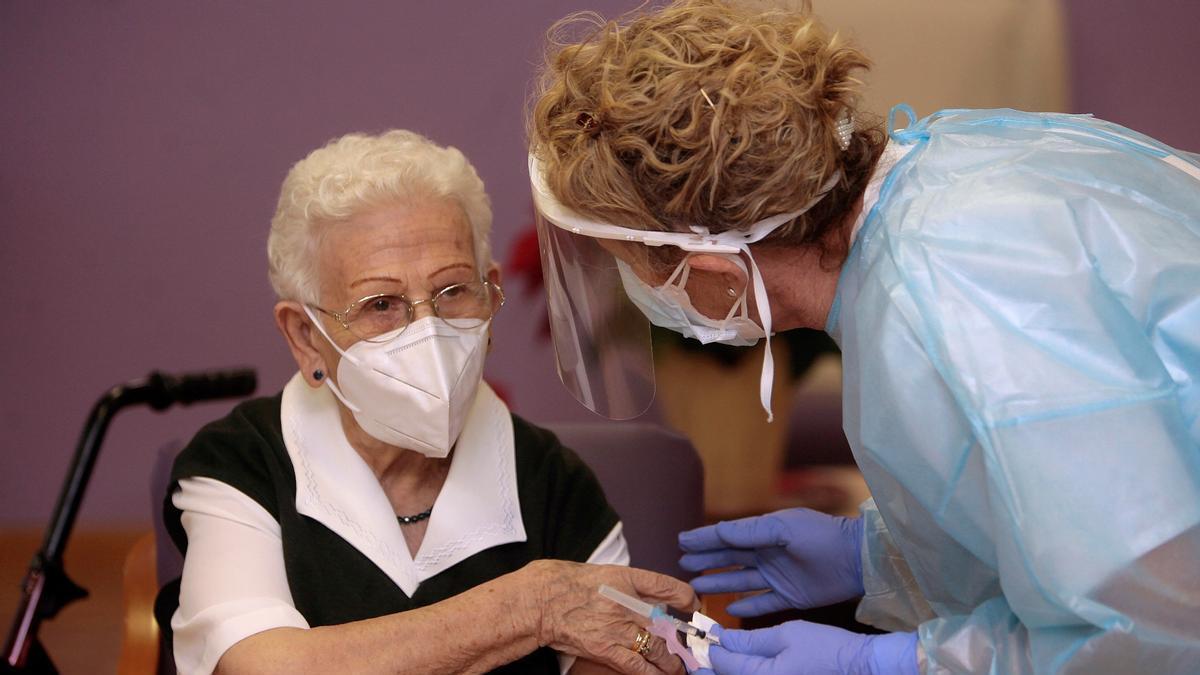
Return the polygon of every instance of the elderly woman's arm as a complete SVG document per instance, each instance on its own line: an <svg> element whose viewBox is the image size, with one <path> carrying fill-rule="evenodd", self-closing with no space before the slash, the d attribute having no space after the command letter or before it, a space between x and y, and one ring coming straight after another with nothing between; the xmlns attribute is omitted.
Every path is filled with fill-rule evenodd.
<svg viewBox="0 0 1200 675"><path fill-rule="evenodd" d="M342 625L307 629L276 628L242 639L223 654L215 672L225 675L256 673L353 672L358 673L449 672L483 672L519 658L539 647L536 635L538 618L521 591L529 582L521 577L524 570L471 589L444 602L411 611Z"/></svg>
<svg viewBox="0 0 1200 675"><path fill-rule="evenodd" d="M676 670L678 666L658 648L649 661L628 650L630 617L620 608L596 599L596 589L604 583L681 608L693 606L694 598L686 584L648 571L612 566L599 566L548 560L536 562L434 605L397 614L342 625L308 629L278 628L255 634L235 644L221 658L216 672L221 674L330 672L383 673L483 673L545 646L611 666L620 672L654 674Z"/></svg>

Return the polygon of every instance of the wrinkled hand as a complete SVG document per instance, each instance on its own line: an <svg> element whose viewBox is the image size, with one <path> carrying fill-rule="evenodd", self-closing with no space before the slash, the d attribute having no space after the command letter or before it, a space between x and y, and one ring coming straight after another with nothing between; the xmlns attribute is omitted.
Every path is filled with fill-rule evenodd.
<svg viewBox="0 0 1200 675"><path fill-rule="evenodd" d="M671 577L644 570L613 565L592 565L553 560L540 560L529 564L522 571L530 576L528 594L539 602L537 610L540 620L536 630L538 643L563 653L573 655L608 666L620 672L647 675L685 672L679 658L669 654L663 641L653 637L649 653L644 657L633 651L634 641L645 622L637 615L598 594L600 584L606 584L652 604L664 603L688 613L699 607L695 594L687 584Z"/></svg>
<svg viewBox="0 0 1200 675"><path fill-rule="evenodd" d="M696 572L735 565L741 569L696 577L691 584L701 594L715 593L764 591L768 592L735 601L728 606L728 613L738 617L756 616L789 608L803 609L823 606L861 596L863 588L860 554L862 533L862 519L830 516L810 509L796 508L755 517L723 522L681 533L678 542L686 553L679 561L684 570Z"/></svg>
<svg viewBox="0 0 1200 675"><path fill-rule="evenodd" d="M881 635L862 635L833 627L801 621L793 621L769 628L750 631L732 630L716 631L722 644L709 646L709 656L714 668L695 671L699 675L918 675L916 633L893 633Z"/></svg>

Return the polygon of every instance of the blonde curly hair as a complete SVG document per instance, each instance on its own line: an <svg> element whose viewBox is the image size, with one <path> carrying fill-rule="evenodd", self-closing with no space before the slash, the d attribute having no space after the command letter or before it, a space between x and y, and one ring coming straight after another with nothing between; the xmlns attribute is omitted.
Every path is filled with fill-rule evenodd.
<svg viewBox="0 0 1200 675"><path fill-rule="evenodd" d="M878 121L859 119L847 150L842 151L835 131L840 117L854 112L861 83L855 74L870 67L866 54L827 32L813 19L806 1L798 10L786 11L711 0L679 0L664 8L619 22L584 13L570 16L551 27L546 61L529 122L531 152L541 161L548 187L564 205L591 217L639 229L682 230L697 224L715 232L743 228L770 216L796 210L812 199L839 168L843 174L830 194L807 213L777 231L772 240L817 242L860 195L885 138Z"/></svg>

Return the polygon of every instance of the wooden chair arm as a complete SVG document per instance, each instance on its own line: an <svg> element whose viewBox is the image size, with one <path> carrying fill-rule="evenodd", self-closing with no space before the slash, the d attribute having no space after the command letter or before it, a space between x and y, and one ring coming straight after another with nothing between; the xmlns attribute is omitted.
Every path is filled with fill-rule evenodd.
<svg viewBox="0 0 1200 675"><path fill-rule="evenodd" d="M123 573L123 629L122 646L117 668L117 675L155 675L158 665L159 639L159 629L154 616L154 605L158 589L154 532L147 532L136 541L126 557Z"/></svg>

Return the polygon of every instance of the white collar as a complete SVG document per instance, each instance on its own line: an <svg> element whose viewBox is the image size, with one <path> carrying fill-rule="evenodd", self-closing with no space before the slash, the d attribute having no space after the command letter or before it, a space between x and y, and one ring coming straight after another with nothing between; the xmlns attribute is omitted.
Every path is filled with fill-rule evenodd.
<svg viewBox="0 0 1200 675"><path fill-rule="evenodd" d="M895 165L911 151L915 146L911 145L904 145L888 140L873 170L863 194L861 209L852 227L850 238L850 244L852 245L871 210L877 202L885 179Z"/></svg>
<svg viewBox="0 0 1200 675"><path fill-rule="evenodd" d="M508 409L485 382L481 384L453 454L447 478L435 502L424 539L415 559L410 555L394 511L374 473L344 438L336 401L327 387L311 388L298 372L283 389L281 415L284 441L296 473L296 511L323 524L371 560L411 598L421 582L490 547L526 540L517 489L513 427Z"/></svg>

